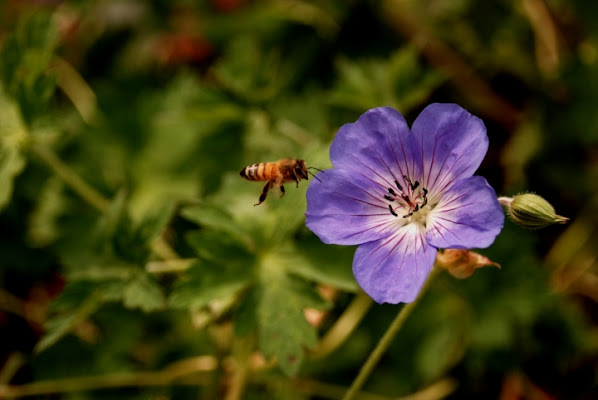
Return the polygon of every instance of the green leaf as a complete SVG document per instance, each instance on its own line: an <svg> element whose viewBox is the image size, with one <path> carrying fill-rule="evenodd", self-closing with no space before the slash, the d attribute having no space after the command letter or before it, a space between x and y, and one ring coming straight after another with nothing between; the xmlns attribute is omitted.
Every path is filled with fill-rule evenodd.
<svg viewBox="0 0 598 400"><path fill-rule="evenodd" d="M92 257L101 257L118 264L127 263L138 265L144 265L149 255L148 249L168 221L172 211L172 207L157 207L153 210L145 213L138 221L134 221L129 212L129 201L126 191L121 189L113 198L108 209L98 220L91 233L92 245L90 249Z"/></svg>
<svg viewBox="0 0 598 400"><path fill-rule="evenodd" d="M35 346L35 352L40 353L53 345L75 328L79 324L85 320L99 308L103 301L103 295L96 285L85 282L77 282L73 284L68 284L61 294L53 304L53 308L63 311L50 319L46 324L46 331L44 335Z"/></svg>
<svg viewBox="0 0 598 400"><path fill-rule="evenodd" d="M352 268L353 256L355 251L353 246L324 245L316 236L310 233L306 238L298 238L296 246L300 255L296 261L288 263L288 270L308 280L332 286L336 288L350 292L356 292L359 288L353 275Z"/></svg>
<svg viewBox="0 0 598 400"><path fill-rule="evenodd" d="M263 183L250 182L241 178L238 173L224 175L221 189L208 199L206 203L211 206L224 208L234 219L241 232L245 233L251 241L250 248L256 252L266 249L277 247L286 241L304 224L306 204L305 193L307 186L306 182L301 182L297 189L293 183L285 185L286 193L282 198L278 188L273 188L269 193L266 201L258 206L254 206L260 195Z"/></svg>
<svg viewBox="0 0 598 400"><path fill-rule="evenodd" d="M106 271L102 275L84 274L72 277L58 297L51 303L51 310L56 314L47 321L45 336L37 343L35 351L40 352L53 345L69 333L79 324L84 321L97 311L104 303L123 301L126 307L133 308L140 308L144 311L152 311L164 306L164 298L159 287L144 274L135 274L131 280L131 270L124 267L117 268Z"/></svg>
<svg viewBox="0 0 598 400"><path fill-rule="evenodd" d="M214 72L223 86L238 96L253 103L267 101L278 95L292 78L292 71L288 68L284 68L285 64L281 57L280 53L274 50L264 51L257 39L248 34L235 39L226 51L226 57L214 67Z"/></svg>
<svg viewBox="0 0 598 400"><path fill-rule="evenodd" d="M55 78L48 70L53 57L58 36L50 14L43 12L30 13L19 19L18 25L7 38L0 54L0 74L5 85L7 92L16 99L26 122L31 123L34 118L40 115L45 108L54 91L55 85Z"/></svg>
<svg viewBox="0 0 598 400"><path fill-rule="evenodd" d="M369 59L362 61L355 61L345 58L339 58L336 64L339 78L330 95L331 104L360 112L381 105L387 105L395 108L405 113L425 100L445 79L443 75L435 71L424 70L418 63L418 53L414 47L405 47L391 55L389 59Z"/></svg>
<svg viewBox="0 0 598 400"><path fill-rule="evenodd" d="M302 279L285 274L279 271L263 277L259 289L259 301L256 314L259 328L259 348L266 357L274 357L285 374L291 376L296 374L304 358L304 349L317 345L317 334L315 328L306 321L303 310L308 307L322 309L329 305L320 298L314 288Z"/></svg>
<svg viewBox="0 0 598 400"><path fill-rule="evenodd" d="M257 311L259 307L261 296L260 286L256 285L251 285L241 298L237 307L234 311L233 319L234 321L234 333L236 336L243 337L250 335L257 332L259 324Z"/></svg>
<svg viewBox="0 0 598 400"><path fill-rule="evenodd" d="M55 176L48 179L39 189L39 195L37 204L28 219L28 226L27 237L35 247L44 247L54 242L59 235L60 231L59 217L67 210L64 192L64 183Z"/></svg>
<svg viewBox="0 0 598 400"><path fill-rule="evenodd" d="M125 286L123 294L123 303L126 308L140 308L142 311L147 312L163 309L165 305L165 298L161 288L151 277L144 273L140 273Z"/></svg>
<svg viewBox="0 0 598 400"><path fill-rule="evenodd" d="M130 159L121 160L131 172L135 190L131 194L131 209L134 215L142 215L155 209L156 205L171 204L174 200L195 198L198 194L210 193L217 189L223 172L235 165L242 149L240 145L245 115L245 110L230 100L228 96L221 91L204 84L195 76L189 73L181 73L175 77L168 86L140 99L139 113L144 116L141 127L143 136L141 145L130 150Z"/></svg>
<svg viewBox="0 0 598 400"><path fill-rule="evenodd" d="M0 84L0 189L0 210L6 206L9 202L13 191L13 182L15 177L20 174L25 166L26 158L22 155L21 148L23 142L27 137L27 130L16 103L7 97Z"/></svg>
<svg viewBox="0 0 598 400"><path fill-rule="evenodd" d="M120 190L112 200L108 208L99 220L95 229L97 238L98 241L103 242L114 237L121 226L127 226L129 222L126 207L126 193L124 190Z"/></svg>
<svg viewBox="0 0 598 400"><path fill-rule="evenodd" d="M209 230L207 231L194 231L187 234L187 241L194 249L201 258L218 263L229 265L235 263L253 264L253 256L245 244L241 242L236 238L226 233Z"/></svg>
<svg viewBox="0 0 598 400"><path fill-rule="evenodd" d="M228 298L236 295L250 284L251 280L250 266L232 268L211 263L198 262L187 271L187 278L178 284L173 290L169 298L169 305L176 308L184 308L197 309L208 305L211 301Z"/></svg>
<svg viewBox="0 0 598 400"><path fill-rule="evenodd" d="M76 308L79 305L84 302L87 297L92 293L95 285L93 282L85 281L72 281L67 283L60 293L52 302L49 309L53 312L60 313L70 309Z"/></svg>
<svg viewBox="0 0 598 400"><path fill-rule="evenodd" d="M82 306L73 313L54 318L48 321L46 325L46 332L42 338L37 343L34 349L35 353L40 353L47 349L56 343L76 327L79 323L83 322L86 318L98 309L100 304L97 300L89 299L90 300L82 304Z"/></svg>
<svg viewBox="0 0 598 400"><path fill-rule="evenodd" d="M234 219L232 214L220 207L212 206L208 204L199 206L185 207L181 212L181 216L202 226L226 233L244 242L248 243L250 242L249 233L244 230Z"/></svg>

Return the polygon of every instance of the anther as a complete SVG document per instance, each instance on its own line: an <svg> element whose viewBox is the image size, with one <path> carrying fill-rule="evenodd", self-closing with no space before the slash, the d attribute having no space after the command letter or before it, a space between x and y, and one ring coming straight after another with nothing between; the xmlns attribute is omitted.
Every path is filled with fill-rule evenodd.
<svg viewBox="0 0 598 400"><path fill-rule="evenodd" d="M423 194L423 203L422 201L421 208L422 208L427 205L428 199L427 197L428 191L426 188L422 188Z"/></svg>
<svg viewBox="0 0 598 400"><path fill-rule="evenodd" d="M384 195L384 198L389 201L394 201L394 198L387 195Z"/></svg>
<svg viewBox="0 0 598 400"><path fill-rule="evenodd" d="M392 188L388 188L388 192L395 197L399 196L396 194Z"/></svg>
<svg viewBox="0 0 598 400"><path fill-rule="evenodd" d="M403 175L403 177L405 180L409 185L412 191L419 187L419 181L415 181L414 184L407 175Z"/></svg>
<svg viewBox="0 0 598 400"><path fill-rule="evenodd" d="M402 187L396 179L395 181L394 181L397 187L400 191L403 191L403 188Z"/></svg>
<svg viewBox="0 0 598 400"><path fill-rule="evenodd" d="M397 215L396 213L393 209L391 205L389 203L389 208L390 212L393 216L398 217L398 213Z"/></svg>

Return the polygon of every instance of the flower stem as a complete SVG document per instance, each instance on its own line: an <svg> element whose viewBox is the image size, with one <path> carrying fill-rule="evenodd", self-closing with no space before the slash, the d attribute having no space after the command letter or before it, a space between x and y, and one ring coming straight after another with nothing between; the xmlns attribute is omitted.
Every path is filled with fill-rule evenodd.
<svg viewBox="0 0 598 400"><path fill-rule="evenodd" d="M423 296L423 293L426 291L434 277L438 274L439 269L434 267L430 273L416 300L411 303L405 304L401 309L362 367L357 376L343 398L343 400L349 400L354 399L376 366L381 357L386 351L410 314Z"/></svg>
<svg viewBox="0 0 598 400"><path fill-rule="evenodd" d="M249 376L250 368L250 359L254 346L254 341L252 337L248 338L237 338L233 344L233 353L234 360L233 365L233 369L228 382L228 389L226 395L224 396L224 400L242 400L245 387Z"/></svg>
<svg viewBox="0 0 598 400"><path fill-rule="evenodd" d="M10 385L0 384L0 398L4 399L46 395L114 388L131 387L167 386L175 384L189 384L184 378L192 378L192 385L206 385L210 382L209 378L218 364L212 356L200 356L181 361L173 364L169 367L160 371L150 372L126 372L103 375L78 377L41 381L20 385Z"/></svg>
<svg viewBox="0 0 598 400"><path fill-rule="evenodd" d="M312 352L311 356L316 359L325 357L337 349L353 332L358 325L362 320L373 303L373 301L365 292L360 291L352 302L320 341L318 347Z"/></svg>
<svg viewBox="0 0 598 400"><path fill-rule="evenodd" d="M110 201L104 197L86 182L67 165L50 149L45 146L37 144L32 144L30 150L43 161L68 185L80 196L87 202L99 211L103 213L109 208Z"/></svg>

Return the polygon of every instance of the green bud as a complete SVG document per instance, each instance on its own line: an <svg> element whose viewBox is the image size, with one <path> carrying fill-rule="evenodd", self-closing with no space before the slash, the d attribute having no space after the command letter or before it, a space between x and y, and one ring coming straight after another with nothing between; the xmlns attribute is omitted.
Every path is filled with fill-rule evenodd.
<svg viewBox="0 0 598 400"><path fill-rule="evenodd" d="M556 214L553 206L543 198L535 194L527 193L516 196L508 201L502 201L501 204L505 205L512 220L516 223L528 229L540 229L556 223L566 223L569 219Z"/></svg>

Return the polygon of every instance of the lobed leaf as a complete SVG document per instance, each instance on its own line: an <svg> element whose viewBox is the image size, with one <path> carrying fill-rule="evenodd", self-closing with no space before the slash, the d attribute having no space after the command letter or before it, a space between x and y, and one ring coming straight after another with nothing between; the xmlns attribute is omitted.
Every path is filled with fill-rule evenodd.
<svg viewBox="0 0 598 400"><path fill-rule="evenodd" d="M207 262L198 262L187 271L187 277L176 285L168 298L168 302L171 307L178 308L182 308L195 309L207 306L211 301L225 299L236 295L251 283L251 277L250 268L241 266L233 268Z"/></svg>
<svg viewBox="0 0 598 400"><path fill-rule="evenodd" d="M43 12L33 12L26 15L18 21L17 27L7 38L0 53L0 75L4 83L6 91L17 101L25 121L29 124L44 111L54 91L55 85L55 78L49 69L53 58L58 36L50 14Z"/></svg>
<svg viewBox="0 0 598 400"><path fill-rule="evenodd" d="M303 280L283 273L275 273L263 278L260 286L256 289L258 293L258 301L256 314L258 330L258 344L260 349L267 358L275 358L284 373L291 376L296 374L304 358L304 353L306 348L314 347L317 343L317 330L306 321L303 311L306 307L322 309L329 305L321 299L313 287Z"/></svg>
<svg viewBox="0 0 598 400"><path fill-rule="evenodd" d="M149 312L159 310L164 308L166 304L165 297L161 288L151 277L144 273L140 273L125 286L123 293L123 303L126 308L138 308L145 312Z"/></svg>
<svg viewBox="0 0 598 400"><path fill-rule="evenodd" d="M12 195L14 182L15 177L21 173L25 166L26 160L22 153L22 143L27 137L27 129L23 121L17 104L6 95L0 83L0 189L0 210L8 204Z"/></svg>

